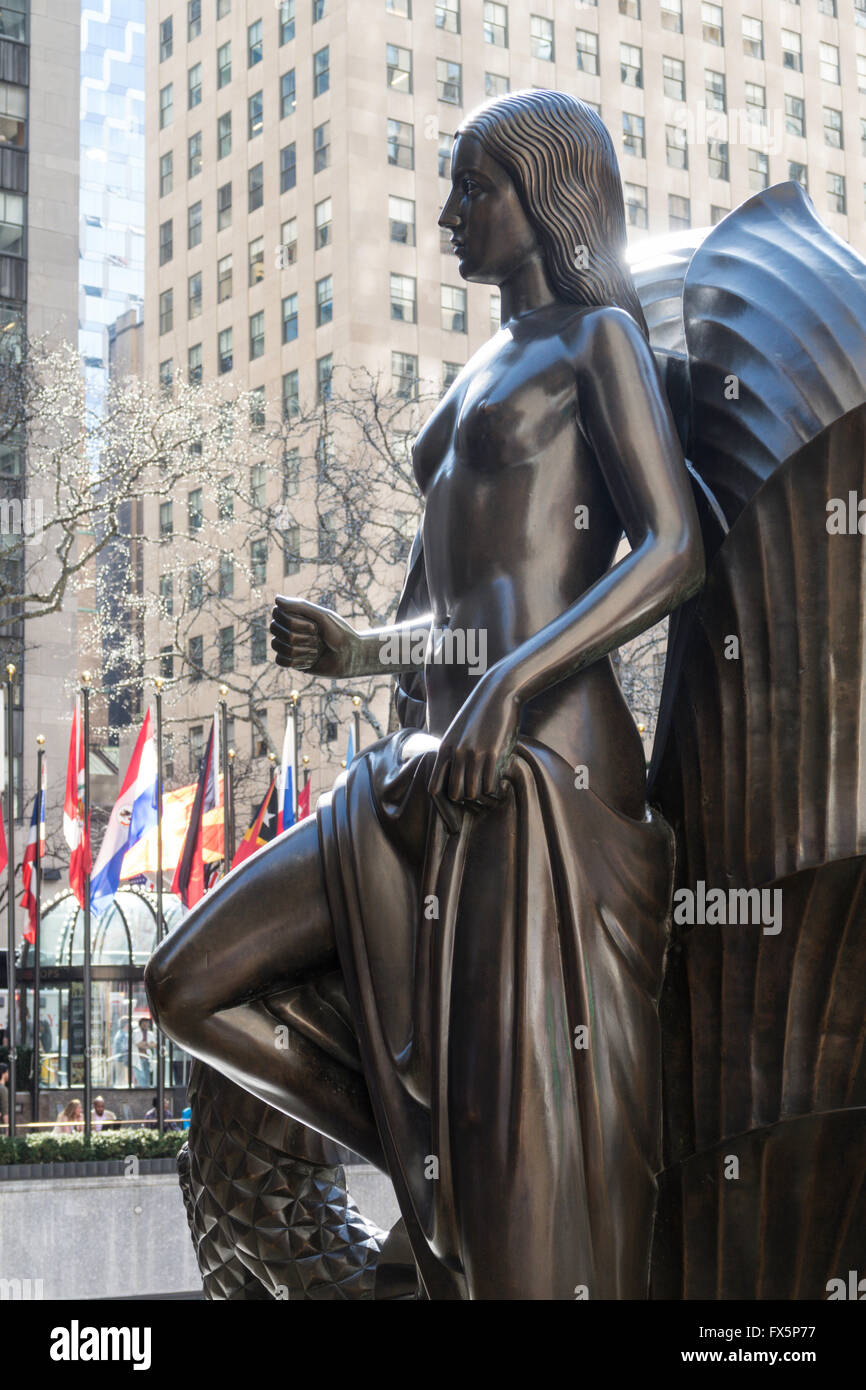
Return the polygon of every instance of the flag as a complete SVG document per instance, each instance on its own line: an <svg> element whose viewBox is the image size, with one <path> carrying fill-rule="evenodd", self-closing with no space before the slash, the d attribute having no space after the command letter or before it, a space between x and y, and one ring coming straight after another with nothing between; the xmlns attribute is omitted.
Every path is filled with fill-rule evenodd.
<svg viewBox="0 0 866 1390"><path fill-rule="evenodd" d="M203 853L204 814L220 805L222 789L219 774L219 748L218 717L214 716L199 777L182 853L175 872L170 891L179 895L186 908L192 907L201 899L206 889L205 869Z"/></svg>
<svg viewBox="0 0 866 1390"><path fill-rule="evenodd" d="M76 697L72 724L63 816L64 837L71 851L69 869L70 887L80 905L84 906L84 884L92 864L90 848L89 826L84 823L85 757L83 729L78 700Z"/></svg>
<svg viewBox="0 0 866 1390"><path fill-rule="evenodd" d="M113 807L91 879L91 910L97 917L111 904L119 886L125 854L157 821L157 753L151 725L151 715L148 709L134 748L118 798Z"/></svg>
<svg viewBox="0 0 866 1390"><path fill-rule="evenodd" d="M29 919L29 927L23 938L31 944L36 943L37 899L35 891L31 890L31 884L35 875L36 860L44 857L45 849L45 762L43 758L41 785L35 796L28 839L23 859L22 872L23 895L19 905L28 909Z"/></svg>
<svg viewBox="0 0 866 1390"><path fill-rule="evenodd" d="M168 792L162 792L162 870L172 874L180 861L197 789L197 781ZM128 850L122 864L121 881L125 882L142 875L153 875L158 871L157 828L152 825L142 836L137 843ZM220 786L219 804L203 817L203 859L206 864L223 858L224 820L222 806L222 791Z"/></svg>
<svg viewBox="0 0 866 1390"><path fill-rule="evenodd" d="M278 801L278 815L277 834L288 828L294 823L294 790L296 779L295 758L295 713L293 709L288 716L283 746Z"/></svg>
<svg viewBox="0 0 866 1390"><path fill-rule="evenodd" d="M253 854L266 843L275 838L277 825L277 775L275 774L251 826L247 830L232 861L231 868L235 867Z"/></svg>
<svg viewBox="0 0 866 1390"><path fill-rule="evenodd" d="M303 789L299 792L298 799L298 819L299 821L309 816L310 812L310 803L311 785L308 780Z"/></svg>
<svg viewBox="0 0 866 1390"><path fill-rule="evenodd" d="M8 862L8 854L5 830L4 816L2 810L2 805L0 805L0 872L6 869ZM9 794L11 797L11 789Z"/></svg>
<svg viewBox="0 0 866 1390"><path fill-rule="evenodd" d="M354 741L354 718L349 730L346 757L346 767L348 768L352 762L355 756Z"/></svg>

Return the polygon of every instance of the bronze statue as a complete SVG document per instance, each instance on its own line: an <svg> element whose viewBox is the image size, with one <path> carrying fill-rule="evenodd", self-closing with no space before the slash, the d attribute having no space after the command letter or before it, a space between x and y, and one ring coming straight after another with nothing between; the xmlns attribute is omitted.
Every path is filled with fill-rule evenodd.
<svg viewBox="0 0 866 1390"><path fill-rule="evenodd" d="M736 309L747 312L752 280L760 293L772 279L737 259L761 220L815 221L791 184L755 198L667 271L642 277L650 329L624 259L625 216L615 150L591 107L560 92L518 92L485 105L458 130L452 158L452 188L439 222L451 230L463 278L501 286L502 328L460 374L419 434L413 460L425 508L393 629L358 634L335 614L300 599L277 598L271 630L278 664L332 676L367 674L418 643L399 639L426 635L425 663L400 671L396 701L402 728L366 750L301 822L233 873L165 940L148 967L148 990L158 1019L172 1038L269 1106L390 1172L423 1296L435 1299L646 1298L658 1178L665 1167L654 1264L653 1297L693 1296L680 1270L699 1266L715 1239L712 1209L695 1218L689 1183L706 1184L706 1151L738 1130L696 1124L694 1052L720 951L678 931L665 984L665 1154L662 1154L662 1039L658 1015L674 888L694 884L711 861L717 883L751 886L827 859L866 852L865 778L846 783L823 855L741 855L725 866L741 805L736 796L785 796L777 766L751 786L733 766L722 775L708 745L724 652L705 665L707 632L722 643L733 631L732 583L741 600L740 614L760 612L765 591L745 601L759 533L718 582L728 555L737 556L736 518L826 423L862 405L866 350L848 321L836 375L791 422L767 304L758 355L739 339ZM666 614L674 613L654 773L654 794L674 829L648 807L643 750L608 654ZM864 295L863 263L822 229L803 234L800 265L823 255L853 302ZM790 713L769 658L730 675L744 682L725 711L767 690ZM827 697L860 709L862 647ZM746 384L738 416L724 394L728 377ZM745 996L729 1025L743 1035L753 1026ZM486 644L487 670L452 660ZM702 820L708 797L724 782L724 807ZM777 409L759 396L773 365ZM746 310L727 290L742 270ZM850 421L844 447L863 470ZM702 963L698 993L683 956ZM624 531L631 550L615 565L614 554ZM708 595L694 598L712 558Z"/></svg>

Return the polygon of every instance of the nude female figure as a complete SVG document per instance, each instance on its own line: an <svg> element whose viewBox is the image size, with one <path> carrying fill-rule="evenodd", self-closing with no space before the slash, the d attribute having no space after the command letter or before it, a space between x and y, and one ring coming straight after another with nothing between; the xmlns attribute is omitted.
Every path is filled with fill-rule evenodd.
<svg viewBox="0 0 866 1390"><path fill-rule="evenodd" d="M480 677L462 666L425 662L427 742L400 741L397 760L420 759L429 814L455 844L465 821L494 877L497 835L507 840L502 864L509 873L517 855L508 818L514 805L516 752L525 747L563 771L562 788L576 767L587 767L597 814L611 816L611 828L640 826L646 815L644 751L608 658L610 652L681 604L703 581L703 550L683 457L628 273L623 267L624 217L615 155L608 134L591 108L561 93L532 91L501 98L468 117L454 143L450 193L439 220L450 231L462 278L501 288L501 330L469 360L418 435L412 461L424 504L421 540L430 612L409 627L486 631L488 668ZM220 883L161 945L146 970L148 990L159 1025L185 1048L264 1100L395 1173L394 1126L384 1123L369 1035L360 1066L325 1039L293 1033L289 1048L275 1048L273 996L345 967L353 948L335 930L317 818L311 817L288 831ZM302 599L278 597L271 627L277 664L328 676L357 676L383 670L379 654L391 629L358 633L336 615ZM467 1233L459 1258L466 1297L559 1297L572 1274L567 1251L547 1285L514 1268L493 1285ZM481 1080L466 1081L451 1065L452 1130L471 1148L470 1115L488 1104ZM641 1250L624 1255L620 1235L601 1236L595 1198L571 1240L615 1250L607 1262L640 1265ZM460 1011L460 971L485 978L468 945L454 954L454 1028L501 1030L497 1015L467 1024ZM462 1140L454 1139L454 1199L468 1232L471 1178L461 1167ZM528 995L527 1074L538 1075L544 1023ZM607 1031L624 1034L633 1054L645 1050L640 1026L618 1021ZM595 982L596 1011L616 989L608 965ZM628 1296L640 1283L640 1273L617 1276L613 1296ZM496 1041L473 1034L470 1050L495 1057ZM511 974L499 992L500 1014L516 992ZM533 189L532 170L546 161L550 178ZM620 1120L609 1152L620 1152L627 1123ZM632 550L612 565L623 531ZM510 1121L512 1138L539 1125ZM648 1059L646 1095L654 1096L653 1058ZM565 1088L582 1106L580 1077ZM384 993L408 993L394 976ZM577 1013L569 1006L563 1027L570 1032ZM382 740L371 756L384 758L390 741ZM520 144L538 158L520 163ZM527 1261L499 1252L499 1264ZM502 1173L515 1170L514 1151ZM543 1145L531 1162L544 1163Z"/></svg>

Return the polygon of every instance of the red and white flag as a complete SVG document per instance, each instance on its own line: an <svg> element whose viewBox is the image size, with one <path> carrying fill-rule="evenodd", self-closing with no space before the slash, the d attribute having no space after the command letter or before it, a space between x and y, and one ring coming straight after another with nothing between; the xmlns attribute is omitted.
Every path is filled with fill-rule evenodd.
<svg viewBox="0 0 866 1390"><path fill-rule="evenodd" d="M72 724L63 816L63 826L64 836L71 851L69 869L70 887L82 908L85 904L85 882L92 866L89 826L85 826L84 810L85 756L83 729L78 698L76 698Z"/></svg>
<svg viewBox="0 0 866 1390"><path fill-rule="evenodd" d="M311 783L308 781L298 794L298 821L302 820L310 815L310 805Z"/></svg>
<svg viewBox="0 0 866 1390"><path fill-rule="evenodd" d="M45 761L43 758L41 785L35 797L28 839L22 863L22 878L23 894L19 905L27 909L29 917L29 927L23 938L31 944L36 944L37 896L31 885L34 877L37 858L44 859L45 847L45 794L46 782Z"/></svg>

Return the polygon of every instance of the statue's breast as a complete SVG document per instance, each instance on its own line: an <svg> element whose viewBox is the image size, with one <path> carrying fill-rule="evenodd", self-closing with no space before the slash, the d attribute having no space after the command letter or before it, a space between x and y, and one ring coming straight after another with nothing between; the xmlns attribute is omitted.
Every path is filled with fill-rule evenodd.
<svg viewBox="0 0 866 1390"><path fill-rule="evenodd" d="M573 431L576 396L575 374L557 339L518 348L508 341L494 359L468 382L458 413L454 435L454 449L463 466L483 472L497 472L509 466L527 464L546 451L567 428Z"/></svg>

